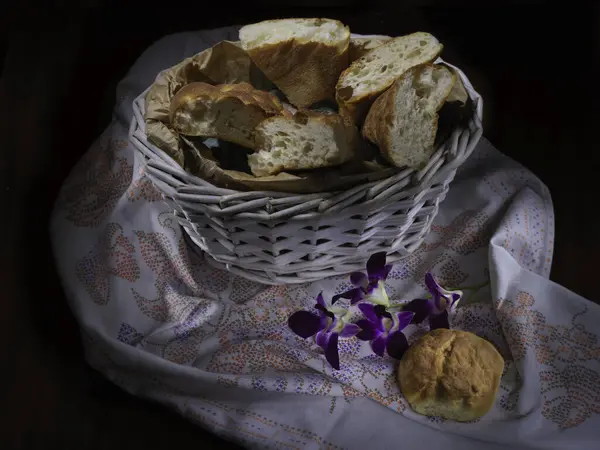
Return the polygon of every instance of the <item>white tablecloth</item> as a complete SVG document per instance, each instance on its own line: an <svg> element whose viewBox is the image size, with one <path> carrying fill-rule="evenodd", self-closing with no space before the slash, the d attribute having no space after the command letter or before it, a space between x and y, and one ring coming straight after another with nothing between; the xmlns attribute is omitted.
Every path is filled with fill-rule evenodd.
<svg viewBox="0 0 600 450"><path fill-rule="evenodd" d="M273 287L262 286L208 266L199 251L190 246L160 197L144 175L142 161L127 140L132 100L150 84L159 71L223 39L236 39L237 30L230 28L204 32L177 34L158 41L141 56L118 87L118 99L113 122L81 160L64 185L53 214L51 233L58 267L69 301L81 327L89 363L112 381L133 394L168 405L188 419L253 448L442 448L481 449L485 448L598 449L600 434L600 307L548 280L552 256L554 220L548 189L528 171L493 148L485 138L459 172L423 247L395 266L386 285L393 302L407 301L424 294L423 275L430 270L447 286L476 285L491 280L488 285L463 299L453 319L453 327L474 332L496 344L507 362L494 410L477 422L462 424L413 414L395 384L396 361L371 354L367 343L353 339L340 342L341 371L331 370L314 341L300 339L287 328L287 317L295 310L311 307L319 290L330 296L348 287L347 278L341 277L304 285ZM411 342L427 330L424 326L411 326L406 330Z"/></svg>

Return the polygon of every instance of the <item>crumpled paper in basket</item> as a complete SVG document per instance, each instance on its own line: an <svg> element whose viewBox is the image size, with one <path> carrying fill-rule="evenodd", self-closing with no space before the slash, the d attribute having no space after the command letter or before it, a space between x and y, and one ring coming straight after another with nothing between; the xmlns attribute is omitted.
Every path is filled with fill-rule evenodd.
<svg viewBox="0 0 600 450"><path fill-rule="evenodd" d="M269 89L273 87L251 60L245 51L234 42L222 41L212 47L184 60L176 65L160 73L146 95L146 107L145 116L148 139L168 154L183 167L186 167L185 155L177 133L170 127L169 116L169 107L172 98L181 87L192 82L203 82L211 84L229 84L247 82L260 89Z"/></svg>
<svg viewBox="0 0 600 450"><path fill-rule="evenodd" d="M600 420L600 307L549 281L554 234L553 208L547 188L528 171L497 151L484 138L459 171L423 246L393 268L387 286L393 303L424 295L423 274L430 269L447 286L477 285L489 279L491 283L465 296L452 319L454 328L471 331L495 343L507 362L494 407L490 413L474 423L459 423L413 414L395 383L397 361L374 355L364 341L343 341L340 347L341 371L332 370L314 341L301 339L288 329L286 319L292 311L313 306L315 296L322 290L327 297L348 289L348 278L338 277L294 286L263 286L211 267L195 247L188 245L182 230L144 173L142 160L128 140L132 103L156 72L156 61L167 62L184 50L194 53L223 38L229 29L169 36L149 49L119 85L115 121L85 155L65 183L52 216L51 233L58 271L76 319L80 322L88 363L129 393L167 405L187 419L251 448L348 449L416 448L477 450L488 449L598 449ZM427 330L424 326L407 329L411 343Z"/></svg>
<svg viewBox="0 0 600 450"><path fill-rule="evenodd" d="M294 193L311 193L346 189L363 183L384 179L398 172L397 168L377 164L370 161L354 161L338 167L293 174L284 172L276 175L257 178L250 174L235 170L224 170L210 155L210 151L201 143L196 142L192 148L171 128L169 118L169 108L171 99L180 88L189 83L200 81L213 84L248 82L258 89L270 90L274 87L253 63L247 54L236 42L222 41L160 73L146 95L146 110L145 114L146 134L151 142L164 151L186 170L220 187L245 191L249 190L289 192Z"/></svg>

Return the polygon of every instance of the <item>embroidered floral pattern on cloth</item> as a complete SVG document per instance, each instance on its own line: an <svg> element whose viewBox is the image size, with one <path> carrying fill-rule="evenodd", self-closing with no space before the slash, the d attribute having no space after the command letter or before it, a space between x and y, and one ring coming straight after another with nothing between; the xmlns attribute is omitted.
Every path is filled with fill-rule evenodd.
<svg viewBox="0 0 600 450"><path fill-rule="evenodd" d="M66 180L55 208L51 229L57 264L68 298L79 321L89 362L112 381L133 394L172 406L186 418L254 448L392 448L402 442L404 447L454 445L461 448L597 448L600 409L600 307L548 281L552 254L554 218L548 189L531 174L498 152L484 139L460 171L423 246L386 272L385 288L392 305L426 298L431 280L424 282L427 271L447 290L463 289L461 303L446 312L453 328L474 332L495 344L507 362L494 409L477 422L460 424L414 414L401 396L395 380L396 361L373 342L380 336L376 314L370 314L373 334L362 339L338 339L339 371L328 364L323 347L314 338L304 339L288 328L288 318L300 310L313 311L318 293L351 301L349 291L360 296L377 287L343 277L294 286L263 286L209 267L200 251L190 243L144 174L142 161L127 140L131 100L150 84L158 71L223 39L235 39L235 28L171 36L153 45L138 61L118 88L119 103L113 121ZM411 327L398 323L410 344L429 329L429 323L412 320Z"/></svg>

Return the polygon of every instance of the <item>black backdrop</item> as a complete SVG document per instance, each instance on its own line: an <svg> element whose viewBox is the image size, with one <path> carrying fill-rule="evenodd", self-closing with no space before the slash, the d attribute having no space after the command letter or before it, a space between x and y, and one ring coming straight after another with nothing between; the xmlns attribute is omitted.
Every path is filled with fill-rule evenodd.
<svg viewBox="0 0 600 450"><path fill-rule="evenodd" d="M340 18L356 32L396 35L417 30L430 31L444 41L446 58L462 67L485 97L485 135L500 149L529 168L549 186L555 203L557 230L552 279L593 300L600 301L595 282L599 240L595 235L599 161L596 129L600 118L597 106L600 7L566 3L558 7L542 1L518 2L322 2L331 6L316 8L317 2L297 2L305 6L282 9L281 2L256 2L251 5L189 9L166 2L166 7L22 9L0 17L0 111L0 189L2 253L0 279L3 385L0 430L1 449L134 449L196 445L203 449L227 448L227 444L160 407L125 395L84 364L76 327L55 274L48 241L47 224L52 202L65 175L109 120L115 85L142 50L166 33L246 23L272 17L317 16Z"/></svg>

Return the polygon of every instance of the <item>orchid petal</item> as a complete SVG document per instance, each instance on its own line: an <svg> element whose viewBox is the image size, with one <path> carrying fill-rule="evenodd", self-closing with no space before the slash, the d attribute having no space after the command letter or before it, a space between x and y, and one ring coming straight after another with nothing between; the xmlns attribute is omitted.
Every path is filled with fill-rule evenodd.
<svg viewBox="0 0 600 450"><path fill-rule="evenodd" d="M346 324L341 331L339 336L343 338L349 338L357 335L361 330L361 329L358 324L349 323L351 324Z"/></svg>
<svg viewBox="0 0 600 450"><path fill-rule="evenodd" d="M325 330L320 330L316 335L315 341L318 346L324 349L326 349L328 344L330 333Z"/></svg>
<svg viewBox="0 0 600 450"><path fill-rule="evenodd" d="M361 288L356 288L353 293L353 295L351 299L350 300L351 305L353 305L365 299L364 292Z"/></svg>
<svg viewBox="0 0 600 450"><path fill-rule="evenodd" d="M305 339L314 335L326 326L326 320L324 326L320 317L307 311L298 311L290 316L288 320L288 326L297 335Z"/></svg>
<svg viewBox="0 0 600 450"><path fill-rule="evenodd" d="M403 306L402 310L404 311L413 312L414 314L412 321L413 324L418 324L422 322L427 318L430 313L431 309L431 302L427 299L416 299Z"/></svg>
<svg viewBox="0 0 600 450"><path fill-rule="evenodd" d="M436 280L432 273L428 272L427 272L425 276L425 284L427 288L432 295L436 294L439 295L443 289Z"/></svg>
<svg viewBox="0 0 600 450"><path fill-rule="evenodd" d="M329 321L330 317L326 314L320 312L319 317L320 322L319 326L319 330L325 330L328 326Z"/></svg>
<svg viewBox="0 0 600 450"><path fill-rule="evenodd" d="M405 329L411 322L415 314L413 312L407 311L400 311L402 312L397 313L396 317L397 319L397 331L401 331Z"/></svg>
<svg viewBox="0 0 600 450"><path fill-rule="evenodd" d="M379 356L383 357L385 352L386 344L386 337L382 335L380 335L371 341L371 345L373 352Z"/></svg>
<svg viewBox="0 0 600 450"><path fill-rule="evenodd" d="M379 322L380 320L376 312L375 306L373 304L365 303L360 303L358 306L359 310L360 310L367 320L375 324Z"/></svg>
<svg viewBox="0 0 600 450"><path fill-rule="evenodd" d="M316 300L318 305L319 305L326 309L326 304L324 299L323 294L324 293L320 292L317 297Z"/></svg>
<svg viewBox="0 0 600 450"><path fill-rule="evenodd" d="M381 274L386 264L386 252L379 252L372 255L367 262L366 267L369 278L376 278L380 279Z"/></svg>
<svg viewBox="0 0 600 450"><path fill-rule="evenodd" d="M386 347L388 355L396 359L401 359L403 355L407 349L409 345L406 336L400 331L395 331L397 332L390 333L387 338Z"/></svg>
<svg viewBox="0 0 600 450"><path fill-rule="evenodd" d="M366 289L368 284L368 277L362 272L353 272L350 276L350 280L353 285L361 288Z"/></svg>
<svg viewBox="0 0 600 450"><path fill-rule="evenodd" d="M438 312L444 311L446 305L441 305L442 288L435 279L433 275L429 271L425 276L425 283L427 288L432 296L432 300L433 304Z"/></svg>
<svg viewBox="0 0 600 450"><path fill-rule="evenodd" d="M365 291L365 293L367 296L371 296L379 287L379 280L374 279L370 281Z"/></svg>
<svg viewBox="0 0 600 450"><path fill-rule="evenodd" d="M344 298L349 299L351 304L355 304L360 301L364 299L364 293L362 288L355 288L337 295L333 296L332 300L332 304L335 304L340 298Z"/></svg>
<svg viewBox="0 0 600 450"><path fill-rule="evenodd" d="M339 326L341 321L338 317L337 315L333 315L333 316L332 320L330 324L327 328L326 331L329 332L335 331L338 326Z"/></svg>
<svg viewBox="0 0 600 450"><path fill-rule="evenodd" d="M440 314L434 315L429 315L429 321L430 331L438 328L443 328L450 329L448 311L444 311Z"/></svg>
<svg viewBox="0 0 600 450"><path fill-rule="evenodd" d="M462 297L463 295L462 291L454 291L451 293L452 297L450 308L451 308L455 307Z"/></svg>
<svg viewBox="0 0 600 450"><path fill-rule="evenodd" d="M338 333L332 333L329 337L325 350L325 355L326 359L329 363L334 369L339 370L340 368L338 346Z"/></svg>
<svg viewBox="0 0 600 450"><path fill-rule="evenodd" d="M314 305L314 308L317 309L320 315L327 317L329 312L324 306L318 303Z"/></svg>
<svg viewBox="0 0 600 450"><path fill-rule="evenodd" d="M356 336L359 340L368 341L372 340L382 333L376 328L374 324L366 319L361 319L356 322L356 324L361 330Z"/></svg>

